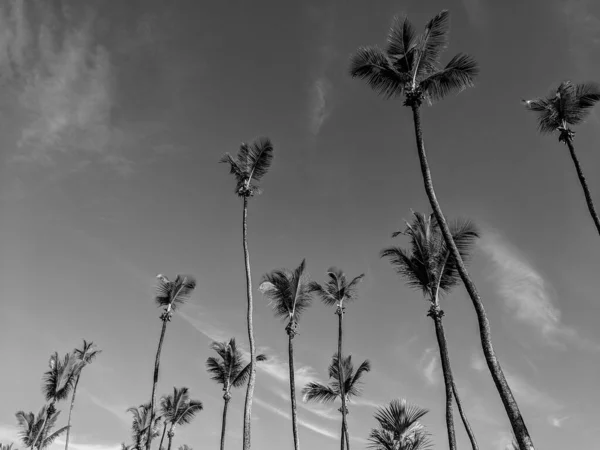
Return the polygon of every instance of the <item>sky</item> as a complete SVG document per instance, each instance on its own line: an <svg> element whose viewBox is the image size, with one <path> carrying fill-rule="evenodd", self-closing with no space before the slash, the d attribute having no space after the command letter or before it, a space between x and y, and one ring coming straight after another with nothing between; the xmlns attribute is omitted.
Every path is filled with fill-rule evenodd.
<svg viewBox="0 0 600 450"><path fill-rule="evenodd" d="M276 149L272 168L262 181L264 193L249 201L249 246L254 286L256 341L271 358L258 371L253 410L253 449L292 449L285 324L274 318L267 301L256 289L264 273L276 268L294 268L305 258L311 279L323 282L328 266L339 266L349 277L365 273L356 302L347 307L345 349L358 362L369 359L373 370L364 377L363 395L350 405L349 426L353 448L365 448L375 408L399 397L430 410L423 420L438 449L446 446L443 386L434 329L421 293L410 290L378 254L383 247L407 241L390 237L414 211L430 212L418 166L411 115L399 100L385 101L348 73L349 58L359 45L383 45L393 15L407 13L418 29L444 7L452 12L451 42L443 61L460 51L473 55L482 66L476 87L422 111L423 131L438 197L447 218L471 218L482 232L469 269L489 316L494 346L535 443L539 449L595 448L600 437L597 379L600 372L599 306L596 287L600 246L568 153L555 136L538 136L534 115L525 111L519 100L545 94L562 80L600 80L600 4L591 0L346 1L256 2L15 0L0 3L0 288L4 306L0 318L1 387L0 442L17 440L15 411L37 411L42 405L41 378L52 352L68 353L87 338L104 350L81 376L73 419L73 450L113 450L130 441L130 418L125 410L150 400L154 358L161 325L153 297L156 275L194 274L199 283L191 299L169 323L163 348L158 394L186 385L205 408L192 424L178 429L173 445L215 449L219 441L223 394L204 369L211 341L235 337L246 349L245 284L241 234L242 205L221 156L258 136L270 136ZM456 383L482 450L503 450L510 439L510 426L483 360L474 310L461 285L441 301ZM337 322L333 310L316 301L301 320L295 346L298 390L310 380L326 381L327 367L336 348ZM333 448L338 444L338 408L298 403L301 448ZM600 203L599 119L594 114L577 131L575 143L594 198ZM227 448L240 448L244 389L235 390L229 410ZM456 413L458 447L469 444Z"/></svg>

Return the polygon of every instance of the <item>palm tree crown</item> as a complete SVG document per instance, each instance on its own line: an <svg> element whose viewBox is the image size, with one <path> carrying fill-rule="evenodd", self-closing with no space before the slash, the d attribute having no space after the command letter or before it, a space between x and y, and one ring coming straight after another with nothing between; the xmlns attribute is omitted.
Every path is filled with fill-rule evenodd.
<svg viewBox="0 0 600 450"><path fill-rule="evenodd" d="M45 404L35 416L33 412L26 413L23 411L19 411L15 414L18 426L20 429L19 434L22 444L27 448L32 448L43 449L51 445L53 441L67 430L67 426L61 428L53 432L52 431L56 424L60 411L49 411L50 407Z"/></svg>
<svg viewBox="0 0 600 450"><path fill-rule="evenodd" d="M375 418L378 423L378 428L372 429L369 436L370 448L378 450L426 450L432 448L432 443L428 433L419 421L428 411L415 405L411 405L404 400L392 400L389 405L383 408L379 408L375 414Z"/></svg>
<svg viewBox="0 0 600 450"><path fill-rule="evenodd" d="M309 285L311 290L317 294L325 305L330 306L336 306L343 309L344 302L349 302L355 300L356 296L356 288L359 282L364 278L364 273L348 281L345 275L339 268L332 267L327 270L328 280L322 285L316 282L311 282Z"/></svg>
<svg viewBox="0 0 600 450"><path fill-rule="evenodd" d="M242 143L238 152L235 158L228 153L225 154L220 161L222 163L228 163L230 166L230 173L236 177L236 187L235 192L242 197L248 197L261 192L258 183L267 172L272 162L273 156L273 146L269 138L263 137L259 137L252 144Z"/></svg>
<svg viewBox="0 0 600 450"><path fill-rule="evenodd" d="M95 358L99 354L103 351L96 347L92 341L88 342L84 338L82 347L74 349L73 353L76 359L84 363L84 365L90 364Z"/></svg>
<svg viewBox="0 0 600 450"><path fill-rule="evenodd" d="M203 405L201 401L195 400L191 400L189 394L189 389L186 387L179 388L174 387L172 395L163 396L161 400L161 405L162 417L164 421L174 425L181 425L188 424L191 422L198 412L202 411Z"/></svg>
<svg viewBox="0 0 600 450"><path fill-rule="evenodd" d="M81 365L71 354L66 354L61 361L57 351L50 357L49 364L50 370L44 373L43 380L42 390L47 401L52 402L65 400L69 395L73 386L76 376L79 372Z"/></svg>
<svg viewBox="0 0 600 450"><path fill-rule="evenodd" d="M158 436L161 433L159 432L161 417L156 417L156 414L151 414L150 403L140 405L138 408L132 407L127 409L127 412L131 412L133 416L132 427L131 425L132 436L134 443L133 448L140 450L144 447L150 434L154 437ZM151 427L151 419L153 423Z"/></svg>
<svg viewBox="0 0 600 450"><path fill-rule="evenodd" d="M574 137L574 132L567 126L580 124L588 115L591 109L600 99L600 85L596 83L591 82L575 84L569 81L564 81L558 87L545 97L542 97L531 100L524 100L523 103L528 110L538 113L538 123L540 132L549 134L559 130L559 141L566 142Z"/></svg>
<svg viewBox="0 0 600 450"><path fill-rule="evenodd" d="M443 69L440 64L440 57L447 45L449 30L449 12L444 10L430 20L427 24L423 33L417 36L413 26L407 17L395 17L389 32L387 45L383 50L375 46L360 47L352 58L350 72L352 77L363 79L379 94L386 98L404 95L406 106L419 105L424 100L431 104L454 92L459 92L473 85L473 80L479 72L477 62L468 55L460 53L453 57Z"/></svg>
<svg viewBox="0 0 600 450"><path fill-rule="evenodd" d="M155 301L159 307L164 307L165 311L161 319L170 320L173 311L174 311L188 300L196 286L196 282L195 278L189 275L177 275L174 281L168 280L164 275L160 274L157 276L158 282L156 288Z"/></svg>

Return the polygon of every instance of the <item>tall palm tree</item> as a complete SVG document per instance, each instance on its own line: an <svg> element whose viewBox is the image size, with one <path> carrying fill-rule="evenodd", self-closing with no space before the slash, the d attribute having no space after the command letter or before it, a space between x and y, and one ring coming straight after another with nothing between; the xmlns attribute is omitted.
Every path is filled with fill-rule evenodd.
<svg viewBox="0 0 600 450"><path fill-rule="evenodd" d="M171 319L174 312L188 300L196 286L196 280L191 275L177 275L174 281L168 280L164 275L160 274L157 276L158 282L156 288L155 300L158 306L165 308L160 317L162 324L162 328L155 360L151 399L149 405L150 423L153 423L156 411L155 410L156 389L158 380L161 352L166 330L167 324ZM146 442L146 450L150 450L152 440L154 436L150 433Z"/></svg>
<svg viewBox="0 0 600 450"><path fill-rule="evenodd" d="M219 162L230 164L230 174L234 175L236 182L235 193L243 199L243 242L247 292L247 323L250 353L250 371L245 399L243 433L243 450L249 450L251 446L251 420L252 402L256 377L256 349L253 326L253 310L252 287L250 263L247 240L247 215L249 198L261 192L258 184L270 167L273 159L273 145L267 137L260 137L250 144L242 143L235 158L226 153Z"/></svg>
<svg viewBox="0 0 600 450"><path fill-rule="evenodd" d="M345 416L348 412L346 405L351 398L360 395L362 391L360 386L363 374L370 371L371 368L369 360L364 360L355 372L351 356L339 358L339 353L334 354L328 370L332 381L327 385L316 382L309 382L302 391L304 400L308 402L312 401L323 403L330 403L339 398L342 406L339 410L342 414L342 419L341 438L342 446L341 450L344 450L344 441L349 449L349 435Z"/></svg>
<svg viewBox="0 0 600 450"><path fill-rule="evenodd" d="M19 411L15 414L18 426L20 429L19 434L22 444L27 448L41 450L46 448L51 445L53 441L67 430L67 426L61 428L53 432L60 411L51 408L51 405L44 405L36 415L32 412L25 413L24 411Z"/></svg>
<svg viewBox="0 0 600 450"><path fill-rule="evenodd" d="M451 368L446 338L442 320L444 313L440 306L440 295L447 293L461 281L455 263L445 242L434 216L413 212L414 218L412 223L407 223L406 231L393 233L392 238L402 234L410 239L410 249L406 250L399 247L386 248L381 253L381 257L387 257L398 273L405 278L409 286L421 291L431 305L427 314L434 322L445 385L446 401L446 421L450 450L456 449L456 443L453 419L452 400L454 396L473 449L479 450L473 432L463 411L458 392L454 390L454 380ZM462 259L466 262L478 236L478 232L473 224L467 221L456 221L450 225L452 236L461 254Z"/></svg>
<svg viewBox="0 0 600 450"><path fill-rule="evenodd" d="M473 85L473 81L479 71L477 62L468 55L462 54L455 55L443 69L438 61L448 41L449 13L444 10L428 22L423 33L417 37L414 27L406 17L395 19L388 35L388 43L384 51L376 47L361 47L352 58L350 73L352 77L364 79L376 92L386 98L404 96L404 104L412 110L419 160L426 193L445 240L457 265L457 269L471 299L477 315L482 345L487 364L506 411L513 430L518 440L522 450L533 450L533 443L508 383L492 346L490 328L483 304L475 286L468 273L436 197L425 149L422 132L420 109L424 101L431 104L435 101L440 100L452 93L457 93Z"/></svg>
<svg viewBox="0 0 600 450"><path fill-rule="evenodd" d="M318 294L324 304L328 306L335 306L338 317L338 347L337 354L342 356L342 358L337 358L338 364L338 372L340 391L342 419L341 450L344 450L344 441L347 434L346 413L347 415L346 402L346 398L343 381L344 375L342 366L343 352L343 318L345 311L345 304L356 298L356 285L363 279L364 273L348 281L344 273L339 269L332 267L327 270L328 279L323 285L313 282L310 285L312 290ZM349 442L346 442L346 447L349 447Z"/></svg>
<svg viewBox="0 0 600 450"><path fill-rule="evenodd" d="M235 338L231 338L229 342L212 342L211 349L218 354L219 358L209 357L206 362L208 372L212 375L211 379L222 385L224 394L223 395L224 402L222 422L221 439L220 449L224 450L225 446L226 423L229 400L231 400L231 388L238 388L247 383L250 372L250 363L245 363L242 353L237 347ZM256 356L256 361L264 361L268 358L263 353Z"/></svg>
<svg viewBox="0 0 600 450"><path fill-rule="evenodd" d="M600 220L596 212L582 168L576 155L573 143L575 132L569 127L582 123L589 113L591 109L600 99L600 85L593 82L574 84L569 81L564 81L547 96L530 100L523 100L524 104L527 109L538 113L539 132L550 134L558 131L558 140L568 147L580 181L586 200L589 212L600 235Z"/></svg>
<svg viewBox="0 0 600 450"><path fill-rule="evenodd" d="M174 386L172 395L163 396L161 400L161 410L165 425L169 423L169 430L167 434L168 438L168 450L171 450L172 440L174 436L176 426L180 426L188 424L194 419L197 413L203 410L203 405L201 401L190 399L189 390L186 386L178 389Z"/></svg>
<svg viewBox="0 0 600 450"><path fill-rule="evenodd" d="M66 433L65 446L65 450L68 450L72 412L74 407L76 392L83 368L90 364L93 360L102 351L94 346L93 342L87 342L84 338L82 348L78 349L74 349L73 354L75 360L79 362L72 393L68 419L68 428Z"/></svg>
<svg viewBox="0 0 600 450"><path fill-rule="evenodd" d="M133 417L131 429L134 444L131 447L135 450L142 450L147 445L147 441L152 438L158 436L162 417L156 417L156 414L152 414L150 408L150 403L140 405L138 408L132 407L127 409L127 412L132 413Z"/></svg>
<svg viewBox="0 0 600 450"><path fill-rule="evenodd" d="M275 316L284 320L289 320L285 329L288 336L290 390L294 446L295 450L299 450L299 440L297 426L297 419L293 344L293 340L297 333L298 323L302 314L310 305L312 301L312 294L308 278L305 272L305 260L293 271L282 269L274 270L264 276L259 289L264 295L270 299Z"/></svg>
<svg viewBox="0 0 600 450"><path fill-rule="evenodd" d="M378 428L372 429L369 436L370 448L377 450L427 450L432 448L432 443L430 440L430 435L425 428L419 421L428 411L415 405L411 405L404 400L393 400L385 407L379 408L375 414L375 418L378 423Z"/></svg>

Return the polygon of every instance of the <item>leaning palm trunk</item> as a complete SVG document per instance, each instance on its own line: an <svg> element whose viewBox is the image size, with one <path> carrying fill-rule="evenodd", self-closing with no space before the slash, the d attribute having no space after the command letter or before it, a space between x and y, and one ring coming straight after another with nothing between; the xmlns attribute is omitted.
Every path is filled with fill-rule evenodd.
<svg viewBox="0 0 600 450"><path fill-rule="evenodd" d="M153 379L153 383L151 399L150 406L150 428L154 423L155 415L155 411L154 404L155 406L156 389L158 380L160 361L161 352L167 325L168 319L168 312L164 315L160 338L156 355ZM146 450L150 450L151 446L151 442L154 434L150 431L148 434L146 442Z"/></svg>
<svg viewBox="0 0 600 450"><path fill-rule="evenodd" d="M288 335L289 349L289 365L290 387L291 407L292 417L292 421L294 444L294 449L299 450L299 443L297 423L297 409L296 405L295 382L294 356L293 351L293 340L295 333L292 322L291 321L287 328Z"/></svg>
<svg viewBox="0 0 600 450"><path fill-rule="evenodd" d="M457 269L474 306L478 321L482 346L488 367L504 406L516 438L522 450L535 450L532 441L517 404L503 372L492 345L489 321L486 315L484 307L474 284L471 280L458 250L453 240L448 226L436 197L426 156L422 134L419 105L411 104L412 108L418 153L426 192L434 213L444 237L445 242L456 262Z"/></svg>
<svg viewBox="0 0 600 450"><path fill-rule="evenodd" d="M167 422L164 423L163 431L160 442L159 446L159 450L162 450L163 448L163 444L166 431L167 426Z"/></svg>
<svg viewBox="0 0 600 450"><path fill-rule="evenodd" d="M34 441L31 446L31 448L36 448L36 444L38 449L39 450L41 450L43 442L42 434L44 431L46 427L47 421L52 412L54 408L55 402L51 402L46 411L45 417Z"/></svg>
<svg viewBox="0 0 600 450"><path fill-rule="evenodd" d="M226 424L228 405L231 397L229 393L224 394L224 404L222 422L221 440L220 445L220 450L224 450L225 446L226 426Z"/></svg>
<svg viewBox="0 0 600 450"><path fill-rule="evenodd" d="M243 432L243 450L250 450L251 446L251 415L253 394L255 385L256 375L256 355L252 316L253 312L252 285L248 247L247 240L247 217L248 197L244 195L243 214L243 239L245 266L247 287L247 319L248 333L250 352L250 372L245 401Z"/></svg>
<svg viewBox="0 0 600 450"><path fill-rule="evenodd" d="M173 423L170 428L169 432L167 433L168 439L168 449L166 450L171 450L172 442L174 435L174 430L175 424Z"/></svg>
<svg viewBox="0 0 600 450"><path fill-rule="evenodd" d="M456 401L457 407L463 423L471 444L473 450L479 450L479 448L472 429L463 410L461 401L454 381L452 386L454 397Z"/></svg>
<svg viewBox="0 0 600 450"><path fill-rule="evenodd" d="M344 381L345 377L343 373L342 361L343 357L342 355L343 337L343 306L340 306L337 312L339 320L338 333L338 379L339 383L341 400L342 406L341 405L342 421L341 446L341 450L344 450L344 442L346 439L346 446L347 450L350 450L350 445L346 435L347 435L347 427L346 416L347 412Z"/></svg>
<svg viewBox="0 0 600 450"><path fill-rule="evenodd" d="M80 377L80 375L78 375L75 382L73 389L72 397L70 406L67 426L68 426L66 433L65 444L65 450L68 450L69 439L70 435L71 422L72 412L74 407L76 392L78 384Z"/></svg>
<svg viewBox="0 0 600 450"><path fill-rule="evenodd" d="M593 201L587 185L587 182L580 164L575 152L575 150L571 138L567 138L566 143L568 147L574 164L576 169L579 180L583 189L589 211L592 218L599 234L600 234L600 221L594 207Z"/></svg>

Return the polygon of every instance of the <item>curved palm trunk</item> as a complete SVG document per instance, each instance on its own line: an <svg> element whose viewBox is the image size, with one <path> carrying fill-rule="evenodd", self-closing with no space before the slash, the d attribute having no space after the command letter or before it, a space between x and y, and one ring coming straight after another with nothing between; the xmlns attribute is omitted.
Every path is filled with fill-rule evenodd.
<svg viewBox="0 0 600 450"><path fill-rule="evenodd" d="M168 449L166 450L171 450L172 442L174 435L174 424L172 424L169 431L167 435L168 437Z"/></svg>
<svg viewBox="0 0 600 450"><path fill-rule="evenodd" d="M69 439L70 435L71 422L72 412L74 407L76 392L79 381L81 375L79 374L76 379L73 389L72 397L70 406L67 426L68 426L66 433L65 444L65 450L68 450Z"/></svg>
<svg viewBox="0 0 600 450"><path fill-rule="evenodd" d="M452 388L454 397L456 401L457 407L463 423L471 444L473 450L479 450L477 442L472 429L463 410L461 401L455 384L453 380Z"/></svg>
<svg viewBox="0 0 600 450"><path fill-rule="evenodd" d="M299 442L297 424L297 409L296 405L295 384L295 371L294 367L293 344L293 340L294 335L292 330L291 332L288 332L289 350L290 393L291 401L292 421L294 444L294 449L299 450Z"/></svg>
<svg viewBox="0 0 600 450"><path fill-rule="evenodd" d="M338 380L340 388L341 402L342 422L341 445L341 450L344 450L344 436L347 431L346 413L347 415L346 402L344 376L342 372L342 356L343 334L343 309L341 306L338 312ZM349 450L349 443L346 436L346 448Z"/></svg>
<svg viewBox="0 0 600 450"><path fill-rule="evenodd" d="M600 221L594 207L593 201L591 197L583 171L576 155L574 147L571 139L567 137L566 142L568 147L574 164L576 169L579 180L583 189L589 211L592 218L599 234L600 234Z"/></svg>
<svg viewBox="0 0 600 450"><path fill-rule="evenodd" d="M167 422L164 423L163 431L159 445L159 450L162 450L163 448L163 444L166 431L167 426Z"/></svg>
<svg viewBox="0 0 600 450"><path fill-rule="evenodd" d="M150 450L151 446L151 442L153 437L152 434L151 429L154 423L155 415L154 405L155 405L156 388L158 380L159 371L160 359L161 352L167 325L167 319L165 315L163 323L159 342L155 360L155 365L154 369L153 382L152 392L150 406L150 431L147 438L146 445L146 450Z"/></svg>
<svg viewBox="0 0 600 450"><path fill-rule="evenodd" d="M224 404L222 422L221 440L220 445L220 450L224 450L225 446L226 426L226 420L227 416L228 404L230 400L228 397L224 397Z"/></svg>
<svg viewBox="0 0 600 450"><path fill-rule="evenodd" d="M504 406L512 428L521 450L535 450L527 428L499 362L496 357L491 340L490 327L483 304L475 286L468 273L452 237L451 233L436 197L426 156L422 134L419 105L413 103L412 108L417 147L425 189L434 213L444 237L446 244L449 248L453 257L456 261L458 271L475 308L479 326L481 343L488 367Z"/></svg>
<svg viewBox="0 0 600 450"><path fill-rule="evenodd" d="M250 450L251 446L251 419L252 401L256 378L256 355L252 316L253 312L252 286L249 255L247 241L247 219L248 197L244 196L243 211L243 239L245 266L247 287L247 317L248 333L250 352L250 373L245 400L243 432L243 450Z"/></svg>
<svg viewBox="0 0 600 450"><path fill-rule="evenodd" d="M37 445L38 450L41 450L43 442L39 441L42 436L42 434L45 430L47 421L53 406L55 403L55 401L52 401L46 410L46 413L42 425L39 430L35 440L33 442L31 446L32 448L36 448L36 443Z"/></svg>

